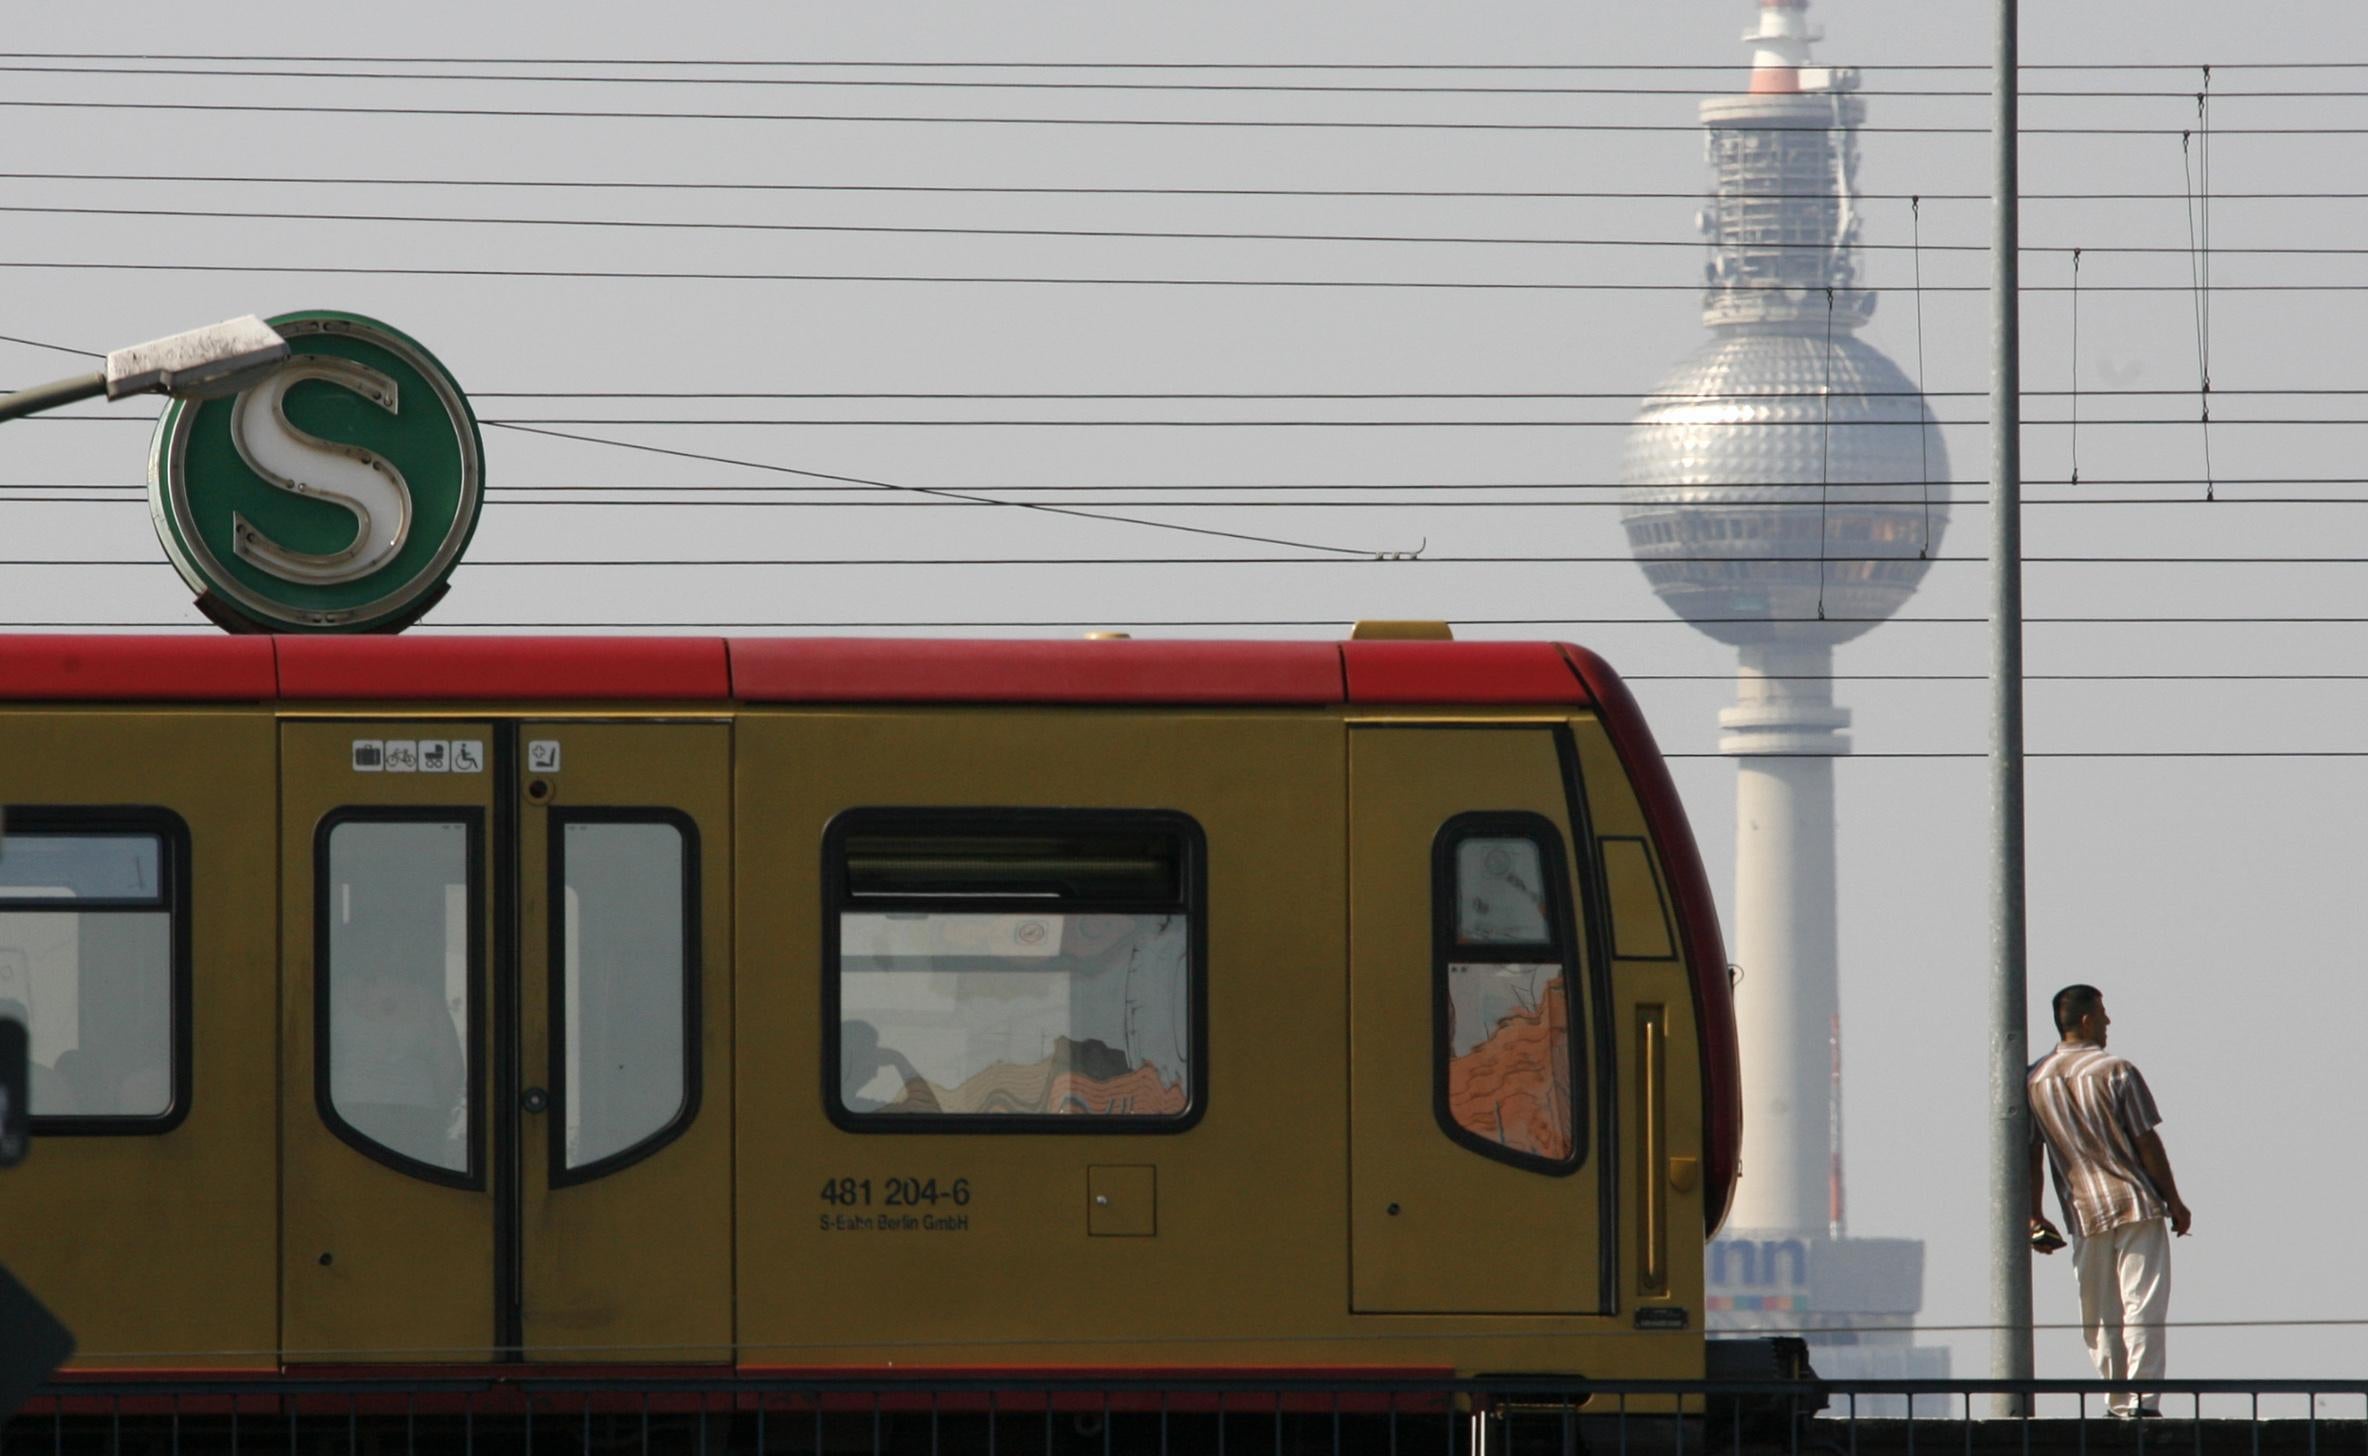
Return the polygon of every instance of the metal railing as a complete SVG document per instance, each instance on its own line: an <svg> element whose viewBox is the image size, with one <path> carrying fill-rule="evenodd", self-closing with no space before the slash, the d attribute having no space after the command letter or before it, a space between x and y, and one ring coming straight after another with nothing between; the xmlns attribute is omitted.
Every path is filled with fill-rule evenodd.
<svg viewBox="0 0 2368 1456"><path fill-rule="evenodd" d="M929 1374L895 1378L551 1373L521 1369L454 1374L60 1377L0 1431L0 1456L175 1456L222 1452L270 1456L509 1456L647 1456L651 1453L766 1456L1418 1456L1952 1456L2368 1456L2368 1380L2177 1380L2152 1382L1924 1380L1589 1381L1574 1377L1380 1378L1340 1374L1039 1378L1020 1373ZM2147 1400L2160 1414L2127 1420L2110 1413L2116 1388ZM1990 1416L2003 1398L2028 1414Z"/></svg>

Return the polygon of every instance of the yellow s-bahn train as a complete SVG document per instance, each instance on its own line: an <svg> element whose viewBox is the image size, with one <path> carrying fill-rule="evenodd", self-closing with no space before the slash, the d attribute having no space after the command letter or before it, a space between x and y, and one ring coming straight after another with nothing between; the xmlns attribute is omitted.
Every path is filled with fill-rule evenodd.
<svg viewBox="0 0 2368 1456"><path fill-rule="evenodd" d="M1689 1377L1703 1373L1703 1250L1733 1187L1740 1114L1729 982L1706 880L1663 764L1627 689L1597 657L1568 645L1434 641L1255 642L0 636L0 1011L30 1026L32 1152L0 1179L0 1258L77 1332L84 1371L599 1365L736 1371L1420 1371Z"/></svg>

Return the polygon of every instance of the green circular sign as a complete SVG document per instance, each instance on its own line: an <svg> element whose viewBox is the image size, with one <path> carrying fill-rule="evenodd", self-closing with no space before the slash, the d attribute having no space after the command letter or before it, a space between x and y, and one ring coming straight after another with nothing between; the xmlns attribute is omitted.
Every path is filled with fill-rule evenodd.
<svg viewBox="0 0 2368 1456"><path fill-rule="evenodd" d="M150 459L149 498L160 540L190 587L271 630L294 632L362 631L408 620L431 601L468 546L483 500L482 446L475 417L454 378L417 342L380 322L349 313L305 310L268 320L288 342L292 356L260 382L230 398L174 402L159 419Z"/></svg>

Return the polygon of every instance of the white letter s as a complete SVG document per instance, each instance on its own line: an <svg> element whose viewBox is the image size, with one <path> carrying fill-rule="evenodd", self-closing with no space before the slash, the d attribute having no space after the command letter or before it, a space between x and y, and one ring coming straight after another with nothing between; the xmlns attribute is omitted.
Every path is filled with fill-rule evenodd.
<svg viewBox="0 0 2368 1456"><path fill-rule="evenodd" d="M319 380L343 387L394 413L399 407L397 385L390 377L358 363L331 355L297 356L236 399L230 430L238 453L253 471L280 490L342 506L356 518L356 532L350 545L330 553L297 552L277 544L240 515L233 514L234 551L242 559L284 580L311 585L331 585L359 579L383 567L401 551L408 537L413 506L407 484L399 469L363 447L321 439L295 427L284 414L285 393L300 381Z"/></svg>

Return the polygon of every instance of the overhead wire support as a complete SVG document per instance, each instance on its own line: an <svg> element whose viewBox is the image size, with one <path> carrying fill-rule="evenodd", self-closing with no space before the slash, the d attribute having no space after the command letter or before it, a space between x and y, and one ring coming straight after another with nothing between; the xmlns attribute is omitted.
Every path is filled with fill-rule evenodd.
<svg viewBox="0 0 2368 1456"><path fill-rule="evenodd" d="M1819 542L1816 611L1818 620L1825 621L1826 558L1828 529L1832 427L1831 413L1835 289L1830 285L1823 288L1825 304L1825 334L1822 364L1823 382L1820 391L1820 419Z"/></svg>
<svg viewBox="0 0 2368 1456"><path fill-rule="evenodd" d="M2076 488L2079 483L2080 365L2079 338L2080 315L2079 308L2079 290L2082 250L2076 247L2071 250L2072 291L2070 297L2071 333L2070 397L2071 431L2069 451L2069 483Z"/></svg>
<svg viewBox="0 0 2368 1456"><path fill-rule="evenodd" d="M2181 132L2182 167L2186 189L2192 300L2197 361L2198 417L2207 502L2215 498L2211 434L2210 309L2210 230L2209 113L2211 69L2203 67L2201 88L2194 93L2197 120L2195 132ZM2196 173L2201 170L2200 208ZM2196 142L2196 132L2200 132L2200 146Z"/></svg>
<svg viewBox="0 0 2368 1456"><path fill-rule="evenodd" d="M1924 341L1923 281L1921 271L1920 196L1910 195L1915 341L1917 369L1917 395L1920 399L1929 397L1922 387L1927 381ZM1929 409L1919 406L1919 418L1924 427L1920 434L1923 519L1918 556L1928 560L1932 537L1930 455L1933 421Z"/></svg>

